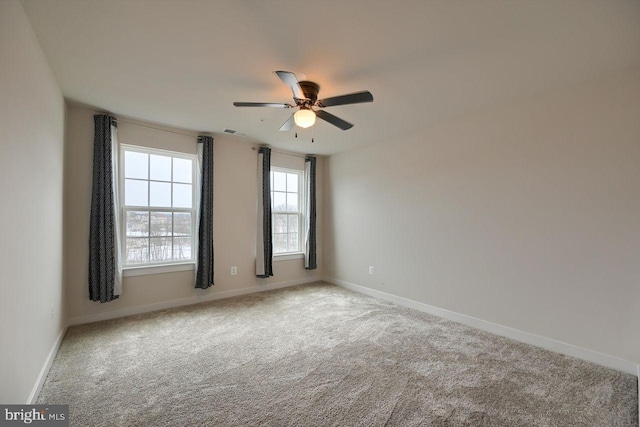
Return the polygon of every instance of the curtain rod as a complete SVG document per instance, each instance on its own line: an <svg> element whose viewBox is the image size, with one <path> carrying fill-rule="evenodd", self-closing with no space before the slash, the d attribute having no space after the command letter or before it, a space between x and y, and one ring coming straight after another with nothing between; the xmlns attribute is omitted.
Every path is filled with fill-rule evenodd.
<svg viewBox="0 0 640 427"><path fill-rule="evenodd" d="M147 125L143 125L138 123L131 122L124 120L116 118L115 121L118 123L123 123L145 128L152 129L164 132L172 133L181 135L185 136L194 137L200 136L195 132L191 134L170 130L164 129L152 126Z"/></svg>
<svg viewBox="0 0 640 427"><path fill-rule="evenodd" d="M147 125L137 123L124 120L123 119L115 118L115 121L118 123L130 124L131 125L165 132L172 133L180 135L192 137L202 136L195 132L191 134L169 130ZM271 151L276 153L304 158L312 154L302 154L283 151L281 150L271 149ZM258 149L255 146L251 148L254 152Z"/></svg>
<svg viewBox="0 0 640 427"><path fill-rule="evenodd" d="M302 154L278 150L271 148L271 151L280 154L288 155L298 157L305 158L309 156L318 157L317 155L313 154ZM251 148L253 151L257 151L259 147L253 147Z"/></svg>

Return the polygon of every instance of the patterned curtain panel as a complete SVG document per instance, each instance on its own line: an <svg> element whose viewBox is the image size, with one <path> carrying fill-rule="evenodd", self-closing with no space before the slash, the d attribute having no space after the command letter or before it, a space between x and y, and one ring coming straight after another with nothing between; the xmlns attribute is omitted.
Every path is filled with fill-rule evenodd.
<svg viewBox="0 0 640 427"><path fill-rule="evenodd" d="M200 196L198 214L198 221L196 269L196 277L195 288L206 289L214 285L214 256L213 233L213 152L214 145L212 136L200 136L198 139L198 155L201 166L200 174L201 178L200 183Z"/></svg>
<svg viewBox="0 0 640 427"><path fill-rule="evenodd" d="M89 296L92 301L108 302L118 298L121 290L121 266L119 236L119 224L117 212L117 148L116 123L113 117L106 115L94 115L94 131L93 180L91 206L90 225L89 264Z"/></svg>
<svg viewBox="0 0 640 427"><path fill-rule="evenodd" d="M316 233L316 158L312 156L308 156L305 160L305 165L306 199L306 207L307 213L305 223L305 269L312 270L317 268Z"/></svg>
<svg viewBox="0 0 640 427"><path fill-rule="evenodd" d="M258 217L256 251L256 276L262 278L266 278L273 275L272 262L272 256L273 252L272 245L271 201L270 176L270 158L271 150L266 147L260 147L258 154Z"/></svg>

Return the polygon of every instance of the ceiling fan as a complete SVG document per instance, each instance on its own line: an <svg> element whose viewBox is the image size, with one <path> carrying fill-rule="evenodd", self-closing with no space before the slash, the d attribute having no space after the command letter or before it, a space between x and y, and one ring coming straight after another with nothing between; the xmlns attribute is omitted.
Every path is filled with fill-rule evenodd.
<svg viewBox="0 0 640 427"><path fill-rule="evenodd" d="M317 83L310 81L298 81L294 73L286 71L275 71L275 73L285 85L291 88L293 95L294 104L282 103L238 102L234 102L234 106L239 107L264 107L287 108L300 108L281 126L280 131L288 131L292 129L294 124L303 128L307 128L314 125L316 117L321 119L343 130L348 130L354 125L322 109L327 107L368 102L373 102L373 95L368 91L358 92L317 100L320 87Z"/></svg>

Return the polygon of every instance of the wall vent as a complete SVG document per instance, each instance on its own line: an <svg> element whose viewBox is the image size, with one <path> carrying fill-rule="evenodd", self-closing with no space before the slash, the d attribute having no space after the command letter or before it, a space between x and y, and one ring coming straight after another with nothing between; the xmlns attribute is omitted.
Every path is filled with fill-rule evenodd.
<svg viewBox="0 0 640 427"><path fill-rule="evenodd" d="M247 135L247 133L246 132L242 132L231 129L226 128L221 131L224 133L242 137L246 137Z"/></svg>

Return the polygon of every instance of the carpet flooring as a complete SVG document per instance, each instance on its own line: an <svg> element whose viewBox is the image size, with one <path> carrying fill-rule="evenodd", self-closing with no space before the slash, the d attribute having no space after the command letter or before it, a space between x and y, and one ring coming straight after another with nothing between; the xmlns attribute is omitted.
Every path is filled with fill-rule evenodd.
<svg viewBox="0 0 640 427"><path fill-rule="evenodd" d="M38 398L38 404L70 404L71 426L609 426L638 426L638 397L636 377L508 339L324 283L303 285L69 328Z"/></svg>

